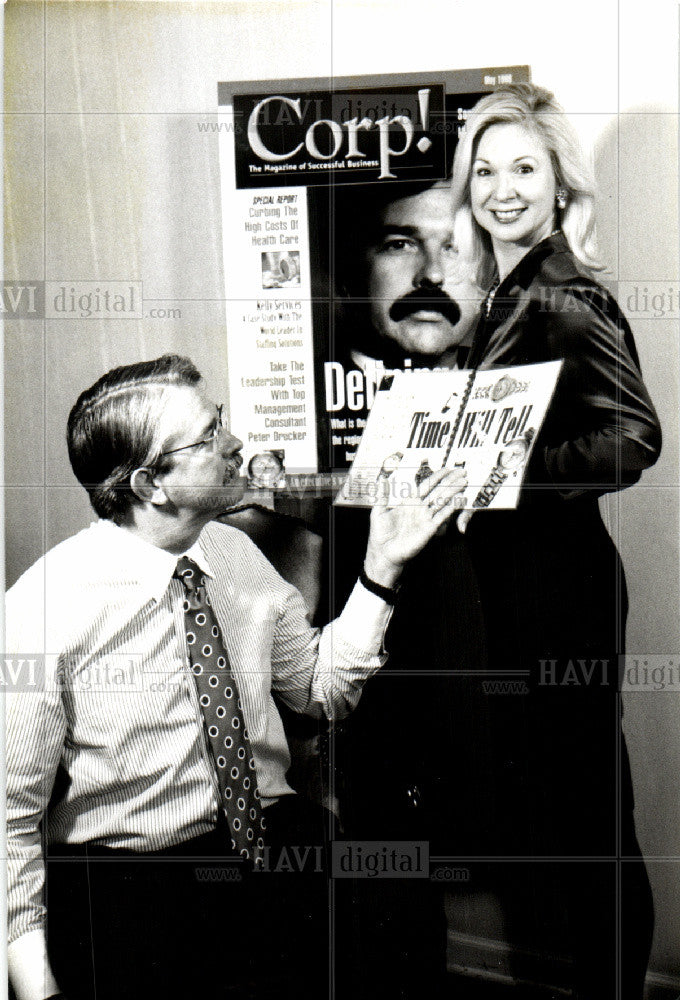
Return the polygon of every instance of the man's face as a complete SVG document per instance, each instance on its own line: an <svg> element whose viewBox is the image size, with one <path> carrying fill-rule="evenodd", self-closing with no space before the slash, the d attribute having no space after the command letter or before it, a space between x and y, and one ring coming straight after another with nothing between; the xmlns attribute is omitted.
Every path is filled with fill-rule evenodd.
<svg viewBox="0 0 680 1000"><path fill-rule="evenodd" d="M395 342L408 354L439 355L460 343L476 321L481 294L472 280L470 266L454 250L449 189L442 186L394 201L383 210L378 240L367 250L368 286L372 324L380 335Z"/></svg>
<svg viewBox="0 0 680 1000"><path fill-rule="evenodd" d="M217 514L241 500L244 492L245 480L238 474L242 463L241 451L243 443L220 425L217 408L200 386L172 386L168 391L168 401L162 418L163 452L173 452L162 459L159 481L169 501L180 511L193 511L200 514Z"/></svg>

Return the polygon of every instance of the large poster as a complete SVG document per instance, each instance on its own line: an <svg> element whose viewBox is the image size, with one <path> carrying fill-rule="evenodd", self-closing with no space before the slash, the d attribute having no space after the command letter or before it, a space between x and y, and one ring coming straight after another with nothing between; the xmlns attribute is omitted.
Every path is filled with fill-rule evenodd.
<svg viewBox="0 0 680 1000"><path fill-rule="evenodd" d="M387 220L387 207L440 184L444 209L446 184L457 139L467 113L481 95L499 84L529 79L528 68L518 66L435 73L325 80L291 80L219 84L221 185L228 356L239 360L228 368L231 425L248 429L244 452L252 485L283 486L286 473L328 473L350 467L379 383L395 362L378 344L381 327L404 318L423 304L406 302L391 304L386 290L368 291L366 249L378 226ZM454 329L465 306L447 301L428 306L442 322ZM406 348L397 365L406 370L419 367Z"/></svg>

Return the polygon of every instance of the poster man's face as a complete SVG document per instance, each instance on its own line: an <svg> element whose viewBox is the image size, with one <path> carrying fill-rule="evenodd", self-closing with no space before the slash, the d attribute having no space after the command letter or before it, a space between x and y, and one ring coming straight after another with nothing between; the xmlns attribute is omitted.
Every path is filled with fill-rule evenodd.
<svg viewBox="0 0 680 1000"><path fill-rule="evenodd" d="M434 187L421 193L394 201L383 210L378 240L367 250L368 288L372 324L377 333L397 343L406 353L440 355L461 342L476 320L481 295L471 278L469 266L454 250L449 189L445 187Z"/></svg>

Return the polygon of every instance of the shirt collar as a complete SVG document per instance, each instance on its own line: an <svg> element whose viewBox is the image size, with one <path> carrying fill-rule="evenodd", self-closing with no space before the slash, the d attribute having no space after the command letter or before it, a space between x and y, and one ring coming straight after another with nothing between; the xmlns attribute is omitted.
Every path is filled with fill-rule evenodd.
<svg viewBox="0 0 680 1000"><path fill-rule="evenodd" d="M111 521L101 520L91 527L103 537L109 558L109 567L114 572L118 563L128 580L132 576L144 593L159 602L165 594L175 571L180 556L169 552L149 542ZM200 545L200 535L198 540L183 554L195 561L203 573L210 577L214 576L208 558Z"/></svg>
<svg viewBox="0 0 680 1000"><path fill-rule="evenodd" d="M211 569L208 558L201 545L201 535L198 540L190 547L185 554L190 558L195 561L203 573L208 576L213 577L214 575Z"/></svg>

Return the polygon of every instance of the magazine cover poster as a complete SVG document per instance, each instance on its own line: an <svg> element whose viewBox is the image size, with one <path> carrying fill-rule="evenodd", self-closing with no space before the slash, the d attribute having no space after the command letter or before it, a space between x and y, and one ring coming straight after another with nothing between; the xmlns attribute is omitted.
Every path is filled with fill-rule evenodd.
<svg viewBox="0 0 680 1000"><path fill-rule="evenodd" d="M448 178L458 135L470 108L496 85L529 79L529 68L516 66L391 77L383 76L329 80L288 80L254 83L219 83L220 155L228 355L239 356L239 366L229 366L231 424L248 428L244 461L283 451L283 474L342 471L350 468L381 378L394 370L416 371L420 365L408 335L408 320L417 310L432 312L455 368L458 348L477 316L481 294L466 277L451 295L428 291L438 301L416 301L411 283L397 285L382 262L405 254L426 225L448 226ZM391 330L398 325L407 332L395 341Z"/></svg>

